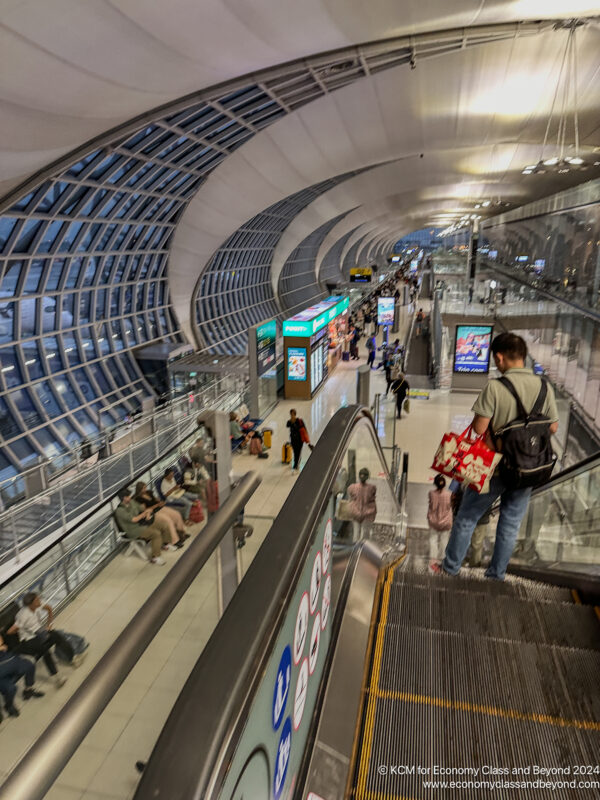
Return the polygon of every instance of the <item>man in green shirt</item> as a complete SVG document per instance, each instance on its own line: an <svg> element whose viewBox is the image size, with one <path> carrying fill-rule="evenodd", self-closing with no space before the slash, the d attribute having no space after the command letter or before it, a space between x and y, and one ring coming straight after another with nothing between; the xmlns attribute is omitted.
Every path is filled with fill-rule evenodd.
<svg viewBox="0 0 600 800"><path fill-rule="evenodd" d="M430 563L430 571L457 575L465 557L476 525L483 513L500 497L500 510L493 556L485 575L490 578L503 580L513 551L520 526L528 506L531 488L510 489L503 482L499 474L494 474L491 479L489 493L481 494L467 488L455 519L443 561ZM526 411L531 412L541 388L542 379L524 366L528 348L521 337L511 333L502 333L493 340L491 349L497 369L511 381ZM488 446L495 449L491 434L518 417L517 404L510 391L498 381L492 379L481 392L472 409L474 413L473 430L478 435L485 435ZM541 413L551 421L550 432L554 435L558 428L558 416L553 388L548 383L546 399Z"/></svg>
<svg viewBox="0 0 600 800"><path fill-rule="evenodd" d="M143 520L150 520L153 512L145 509L133 500L130 490L124 487L118 493L120 502L115 511L115 518L119 527L129 539L141 538L151 543L151 557L150 562L157 565L164 565L165 561L161 556L161 549L173 549L170 544L171 538L167 526L158 527L155 523L143 525Z"/></svg>

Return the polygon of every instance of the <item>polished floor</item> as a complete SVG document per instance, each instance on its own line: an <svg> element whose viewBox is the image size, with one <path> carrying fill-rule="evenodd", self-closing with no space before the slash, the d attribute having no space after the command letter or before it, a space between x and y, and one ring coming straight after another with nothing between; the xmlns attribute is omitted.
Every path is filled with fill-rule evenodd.
<svg viewBox="0 0 600 800"><path fill-rule="evenodd" d="M135 760L147 758L177 696L219 618L216 558L210 559L50 791L46 800L125 800L131 797L137 783ZM47 695L40 700L17 701L22 713L18 719L5 719L0 726L1 777L6 776L69 697L178 558L185 557L185 551L166 554L167 566L158 568L134 558L117 557L58 617L56 627L82 634L90 641L89 655L80 669L62 668L69 681L59 690L49 682L44 665L38 665L38 685ZM362 339L360 362L341 362L311 402L281 401L266 421L274 433L270 457L264 461L243 453L234 457L233 468L237 475L253 469L262 475L262 483L246 507L246 520L254 526L254 534L238 555L240 576L247 569L296 479L289 466L281 465L281 444L287 440L285 423L293 406L306 423L311 439L315 442L339 407L356 402L356 367L365 363L366 351ZM425 527L426 495L434 475L429 469L433 454L445 429L465 427L474 396L430 390L425 377L418 386L413 380L411 388L429 391L428 399L411 399L411 413L394 424L395 404L391 398L382 400L379 430L383 446L390 447L394 436L396 444L409 455L409 526ZM385 393L385 378L382 370L371 372L371 397ZM413 309L407 306L402 315L400 337L406 338ZM305 466L311 452L305 446L301 466ZM202 526L195 526L195 535L199 534Z"/></svg>

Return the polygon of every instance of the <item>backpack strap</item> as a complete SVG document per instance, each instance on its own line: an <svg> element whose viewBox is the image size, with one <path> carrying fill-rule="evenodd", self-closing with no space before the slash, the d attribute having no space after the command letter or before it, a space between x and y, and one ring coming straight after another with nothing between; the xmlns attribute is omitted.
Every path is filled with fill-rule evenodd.
<svg viewBox="0 0 600 800"><path fill-rule="evenodd" d="M502 385L506 387L516 401L518 418L527 419L529 415L525 409L519 396L514 386L508 378L504 377L497 379ZM536 403L537 406L537 400Z"/></svg>
<svg viewBox="0 0 600 800"><path fill-rule="evenodd" d="M530 413L531 416L537 415L541 415L543 410L547 395L547 382L545 377L541 377L541 386L540 391L533 407Z"/></svg>

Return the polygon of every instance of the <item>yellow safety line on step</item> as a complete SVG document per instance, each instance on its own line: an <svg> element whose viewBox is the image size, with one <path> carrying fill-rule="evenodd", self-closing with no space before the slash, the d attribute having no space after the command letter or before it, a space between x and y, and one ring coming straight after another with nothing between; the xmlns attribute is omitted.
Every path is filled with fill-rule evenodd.
<svg viewBox="0 0 600 800"><path fill-rule="evenodd" d="M363 746L360 759L356 795L360 798L365 796L367 779L374 734L375 714L377 701L376 692L378 688L383 654L383 648L389 604L390 590L394 571L400 560L388 569L384 585L381 609L376 638L371 681L366 714L363 738Z"/></svg>
<svg viewBox="0 0 600 800"><path fill-rule="evenodd" d="M600 621L600 607L596 606L595 605L594 610L599 621Z"/></svg>
<svg viewBox="0 0 600 800"><path fill-rule="evenodd" d="M571 593L573 599L576 604L581 605L581 601L578 591L572 588Z"/></svg>
<svg viewBox="0 0 600 800"><path fill-rule="evenodd" d="M376 690L377 698L386 699L436 707L450 710L477 713L507 719L540 723L560 727L569 727L587 730L600 731L600 722L588 720L567 719L550 715L521 712L514 709L505 709L494 706L451 700L406 692L381 691Z"/></svg>

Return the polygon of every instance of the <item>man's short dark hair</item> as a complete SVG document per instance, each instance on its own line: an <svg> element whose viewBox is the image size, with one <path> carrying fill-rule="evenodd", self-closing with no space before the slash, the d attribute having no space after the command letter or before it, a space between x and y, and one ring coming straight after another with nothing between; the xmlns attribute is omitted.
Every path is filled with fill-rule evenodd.
<svg viewBox="0 0 600 800"><path fill-rule="evenodd" d="M505 332L495 337L492 342L491 347L492 353L495 355L499 353L511 360L525 360L527 356L528 352L526 343L523 338L513 333Z"/></svg>
<svg viewBox="0 0 600 800"><path fill-rule="evenodd" d="M23 600L23 605L28 607L29 606L34 602L38 595L38 593L36 592L29 592L24 595Z"/></svg>
<svg viewBox="0 0 600 800"><path fill-rule="evenodd" d="M128 487L124 487L119 490L117 494L118 498L122 501L125 497L132 496L132 494Z"/></svg>

